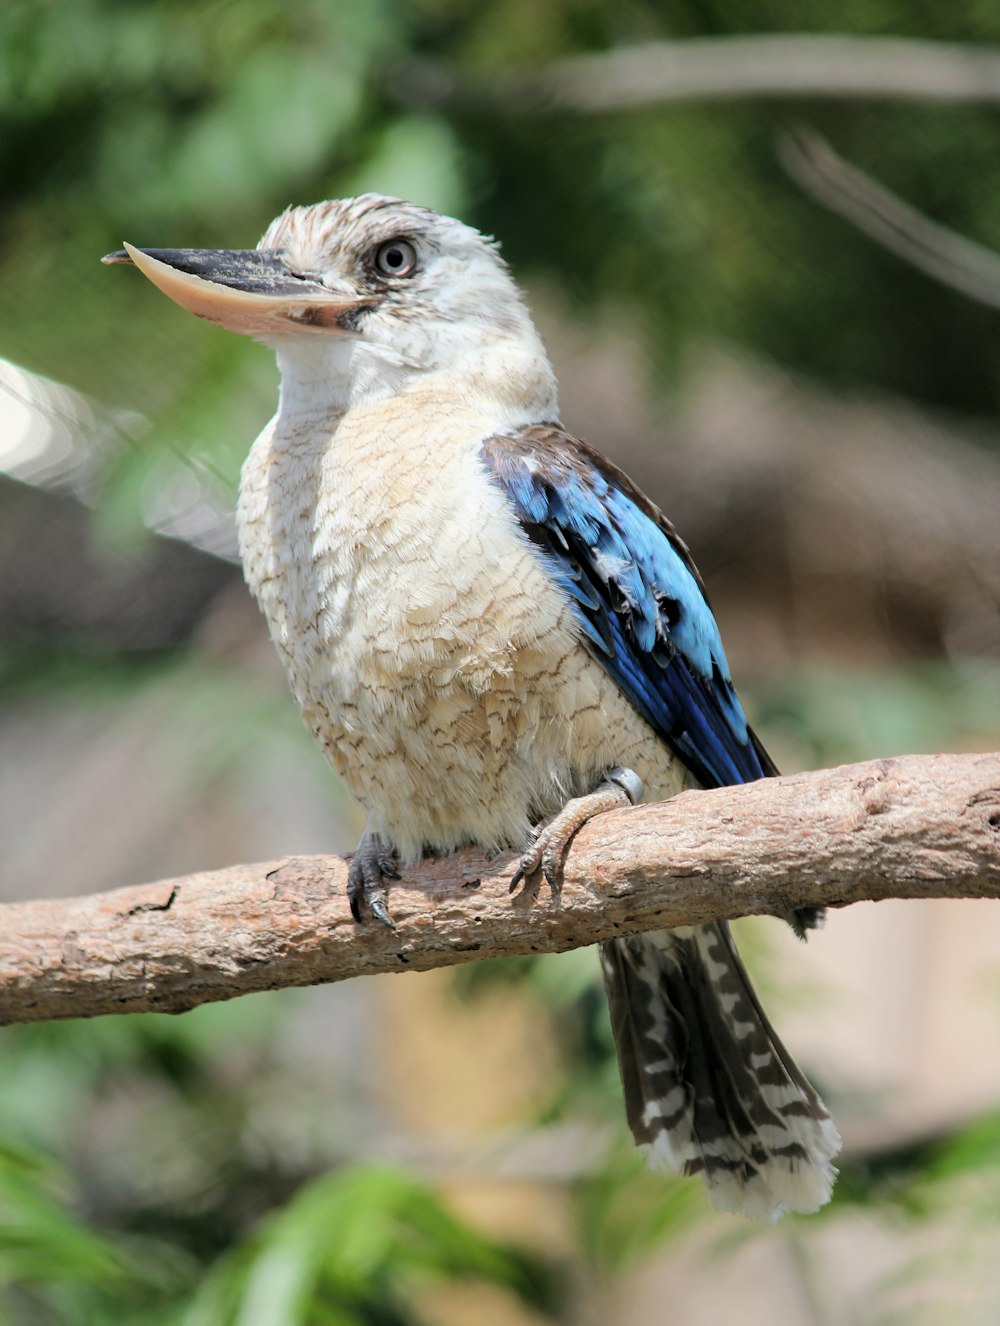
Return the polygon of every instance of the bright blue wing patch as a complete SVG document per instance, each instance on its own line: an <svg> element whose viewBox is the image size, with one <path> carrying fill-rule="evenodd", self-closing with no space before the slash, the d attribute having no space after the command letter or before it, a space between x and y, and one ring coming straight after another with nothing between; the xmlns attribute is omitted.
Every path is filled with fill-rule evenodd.
<svg viewBox="0 0 1000 1326"><path fill-rule="evenodd" d="M686 549L657 511L620 471L591 449L553 427L539 426L515 436L489 438L481 455L492 477L507 494L525 531L546 556L554 575L569 597L586 644L639 711L705 786L726 785L754 780L775 771L751 732L733 685L718 628Z"/></svg>

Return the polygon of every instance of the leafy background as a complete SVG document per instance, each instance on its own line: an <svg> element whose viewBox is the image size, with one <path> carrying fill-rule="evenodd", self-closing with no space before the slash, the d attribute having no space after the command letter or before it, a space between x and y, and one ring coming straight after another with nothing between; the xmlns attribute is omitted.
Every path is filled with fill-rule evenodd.
<svg viewBox="0 0 1000 1326"><path fill-rule="evenodd" d="M302 730L234 567L194 545L223 545L241 457L273 405L277 377L264 350L188 319L132 274L96 263L124 237L149 246L249 246L283 205L376 188L458 214L495 235L530 295L560 371L566 422L624 462L686 533L709 583L747 705L782 767L794 769L908 750L990 749L1000 738L998 323L996 309L931 280L815 201L783 166L782 137L802 125L940 225L1000 251L1000 125L994 105L879 98L684 101L614 113L534 112L498 75L631 43L755 33L892 35L987 48L1000 41L1000 10L969 0L947 6L868 0L807 14L793 3L399 0L7 1L0 15L0 356L39 378L3 376L0 513L0 897L66 894L288 852L350 850L359 817ZM801 954L765 923L742 933L769 1005L834 1107L848 1143L837 1198L825 1215L760 1231L708 1212L698 1186L644 1174L626 1139L603 1000L589 953L240 1001L184 1015L9 1028L0 1035L0 1322L272 1326L480 1321L717 1321L724 1311L789 1323L995 1321L1000 1139L996 1054L1000 950L992 908L854 908Z"/></svg>

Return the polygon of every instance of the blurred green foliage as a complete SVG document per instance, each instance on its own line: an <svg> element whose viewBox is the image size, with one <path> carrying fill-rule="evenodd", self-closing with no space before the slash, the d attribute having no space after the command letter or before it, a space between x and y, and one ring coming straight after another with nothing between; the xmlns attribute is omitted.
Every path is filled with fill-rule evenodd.
<svg viewBox="0 0 1000 1326"><path fill-rule="evenodd" d="M826 768L860 759L915 753L932 753L950 748L992 750L1000 746L1000 667L990 659L967 660L957 663L932 660L867 674L830 667L801 669L758 685L753 697L755 714L783 768Z"/></svg>
<svg viewBox="0 0 1000 1326"><path fill-rule="evenodd" d="M148 1257L148 1250L130 1250L93 1230L73 1211L73 1186L66 1175L36 1153L6 1145L0 1149L0 1321L106 1321L132 1304L146 1316L156 1298L177 1289L170 1271L178 1259L173 1249L163 1249L157 1258ZM130 1312L120 1320L136 1321L144 1319Z"/></svg>
<svg viewBox="0 0 1000 1326"><path fill-rule="evenodd" d="M962 415L994 413L1000 381L1000 330L996 314L928 281L802 196L777 164L775 137L786 124L805 123L823 132L839 151L940 222L1000 250L1000 122L992 108L849 102L679 106L617 115L528 117L488 97L495 73L640 40L747 32L835 31L1000 44L1000 8L975 0L939 5L860 0L808 11L790 0L748 5L719 0L499 0L480 6L462 0L7 0L0 8L0 354L151 419L149 431L109 460L99 518L112 534L141 528L141 495L177 453L234 485L246 445L273 407L276 378L260 348L193 322L132 273L102 270L97 259L126 238L145 245L249 246L284 205L376 188L456 213L500 237L517 273L554 284L589 321L625 308L652 348L654 369L668 385L686 346L705 337L734 341L830 383L895 391ZM313 1084L291 1079L277 1052L296 1000L259 998L187 1015L9 1029L0 1041L0 1325L163 1323L173 1326L392 1326L418 1320L421 1288L465 1276L499 1285L538 1314L568 1317L570 1297L550 1261L488 1238L454 1215L432 1187L398 1170L353 1164L349 1138L336 1155L261 1145L259 1118L303 1120ZM564 1067L536 1121L542 1127L577 1118L614 1128L616 1140L570 1187L581 1260L596 1280L615 1275L696 1220L705 1205L700 1187L646 1175L624 1140L610 1030L588 953L553 962L470 966L458 990L465 996L499 979L519 981L564 1049ZM930 664L868 679L808 671L760 691L756 711L789 766L997 740L996 671ZM38 656L35 645L0 654L0 698L104 679L92 696L155 684L177 666L189 715L210 714L199 777L243 756L266 720L252 690L184 661L88 658L85 650ZM959 1135L848 1166L837 1202L886 1203L917 1217L955 1200L971 1174L996 1180L998 1122L991 1118ZM476 82L483 98L429 106L411 98L404 62L419 57ZM99 1124L123 1109L112 1138Z"/></svg>
<svg viewBox="0 0 1000 1326"><path fill-rule="evenodd" d="M255 1080L271 1078L290 1112L299 1109L308 1083L277 1076L275 1057L293 995L202 1007L181 1019L158 1016L18 1027L6 1033L0 1057L5 1088L0 1095L0 1138L19 1140L0 1143L0 1323L161 1323L188 1326L398 1326L420 1320L420 1294L440 1280L477 1280L499 1285L546 1317L556 1311L563 1295L555 1270L534 1254L487 1237L454 1216L429 1185L399 1170L347 1163L322 1176L280 1160L280 1142L257 1137L255 1117L263 1108Z"/></svg>
<svg viewBox="0 0 1000 1326"><path fill-rule="evenodd" d="M479 1235L454 1217L428 1187L391 1168L344 1169L306 1187L207 1279L180 1320L183 1326L366 1326L404 1326L421 1318L414 1293L437 1279L475 1278L511 1289L538 1310L546 1310L553 1300L551 1280L539 1260Z"/></svg>
<svg viewBox="0 0 1000 1326"><path fill-rule="evenodd" d="M395 1169L344 1168L305 1185L234 1252L220 1259L208 1270L166 1239L97 1233L76 1213L72 1185L65 1175L35 1153L7 1146L0 1150L0 1322L157 1323L174 1326L404 1326L421 1321L420 1293L441 1280L479 1280L506 1288L546 1317L557 1298L552 1276L539 1259L480 1235L454 1217L430 1188Z"/></svg>

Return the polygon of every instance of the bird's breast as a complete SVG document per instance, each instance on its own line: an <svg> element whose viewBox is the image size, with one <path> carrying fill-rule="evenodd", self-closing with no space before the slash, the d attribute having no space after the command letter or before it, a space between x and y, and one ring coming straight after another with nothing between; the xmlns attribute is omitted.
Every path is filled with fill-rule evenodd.
<svg viewBox="0 0 1000 1326"><path fill-rule="evenodd" d="M448 412L427 421L411 404L405 409L368 410L331 422L277 421L257 441L244 469L239 510L241 548L247 580L263 612L305 718L345 781L369 812L370 824L412 857L425 845L448 848L471 840L494 846L525 840L532 818L552 808L608 759L609 725L633 725L644 741L650 732L580 645L569 606L517 525L502 493L491 483L478 458L480 441L490 430L491 420Z"/></svg>

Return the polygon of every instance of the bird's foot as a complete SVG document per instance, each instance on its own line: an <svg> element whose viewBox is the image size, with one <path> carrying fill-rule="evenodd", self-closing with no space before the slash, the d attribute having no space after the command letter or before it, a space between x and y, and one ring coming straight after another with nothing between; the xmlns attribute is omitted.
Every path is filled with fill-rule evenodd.
<svg viewBox="0 0 1000 1326"><path fill-rule="evenodd" d="M359 923L362 919L362 902L372 916L390 929L396 928L388 909L384 881L399 879L395 852L387 847L377 836L366 832L351 860L348 871L347 891L352 915Z"/></svg>
<svg viewBox="0 0 1000 1326"><path fill-rule="evenodd" d="M522 857L508 889L512 893L523 880L529 880L540 872L553 891L558 891L562 881L563 859L571 839L583 824L598 814L636 804L642 799L645 790L642 779L632 769L617 767L609 771L605 779L593 793L569 800L551 822L540 830L533 845Z"/></svg>

